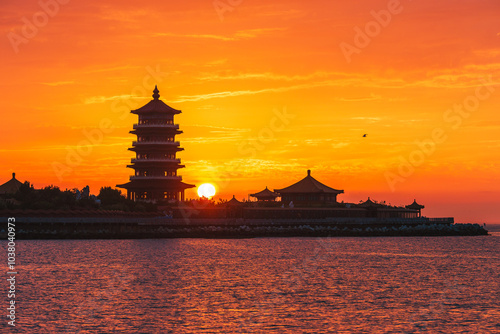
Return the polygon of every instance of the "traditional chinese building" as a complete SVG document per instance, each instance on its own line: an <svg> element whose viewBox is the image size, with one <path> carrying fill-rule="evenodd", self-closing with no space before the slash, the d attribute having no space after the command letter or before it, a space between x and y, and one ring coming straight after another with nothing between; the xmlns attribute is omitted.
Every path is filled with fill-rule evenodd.
<svg viewBox="0 0 500 334"><path fill-rule="evenodd" d="M290 186L282 189L275 189L274 192L280 194L282 202L292 202L296 204L326 204L337 203L337 195L345 192L344 191L331 188L318 181L311 176L311 172L309 169L305 178Z"/></svg>
<svg viewBox="0 0 500 334"><path fill-rule="evenodd" d="M405 206L407 209L414 210L418 210L418 217L421 217L421 210L426 207L423 205L418 204L416 201L416 199L414 199L414 202L412 204Z"/></svg>
<svg viewBox="0 0 500 334"><path fill-rule="evenodd" d="M276 193L269 190L266 185L266 188L263 190L259 192L252 194L249 195L252 197L258 198L256 199L259 201L275 201L276 199L279 195Z"/></svg>
<svg viewBox="0 0 500 334"><path fill-rule="evenodd" d="M195 187L193 185L182 182L182 177L177 174L177 169L185 167L176 156L177 152L182 151L179 141L175 141L175 136L182 133L179 129L179 125L174 123L174 115L181 114L180 110L172 108L160 100L159 91L155 85L153 100L140 108L130 112L138 116L138 123L133 125L133 130L129 132L137 136L137 140L132 142L132 146L129 150L135 152L136 156L127 167L132 168L135 174L130 177L130 182L116 186L127 190L127 198L134 200L146 200L155 202L159 200L184 200L186 189Z"/></svg>
<svg viewBox="0 0 500 334"><path fill-rule="evenodd" d="M1 185L0 186L0 194L13 194L17 192L23 183L19 181L15 178L15 173L12 173L12 179Z"/></svg>

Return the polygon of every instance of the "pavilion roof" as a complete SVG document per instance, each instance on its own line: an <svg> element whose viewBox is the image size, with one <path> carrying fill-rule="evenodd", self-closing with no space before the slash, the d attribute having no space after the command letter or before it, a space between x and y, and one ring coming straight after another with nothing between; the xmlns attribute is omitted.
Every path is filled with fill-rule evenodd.
<svg viewBox="0 0 500 334"><path fill-rule="evenodd" d="M265 186L267 187L263 190L259 192L252 194L250 194L250 196L258 198L258 197L265 198L275 198L279 196L278 194L269 190L267 186Z"/></svg>
<svg viewBox="0 0 500 334"><path fill-rule="evenodd" d="M165 113L163 112L169 113L178 114L182 112L173 108L169 106L158 98L160 97L159 92L156 85L155 88L153 96L153 100L152 100L142 107L135 110L130 111L135 114L142 113L151 113L156 112Z"/></svg>
<svg viewBox="0 0 500 334"><path fill-rule="evenodd" d="M412 209L419 210L425 208L425 206L421 205L416 202L416 199L414 199L414 202L412 204L405 206L407 209Z"/></svg>
<svg viewBox="0 0 500 334"><path fill-rule="evenodd" d="M17 192L23 183L19 181L15 178L15 173L12 173L12 179L1 185L0 186L0 194L13 194Z"/></svg>
<svg viewBox="0 0 500 334"><path fill-rule="evenodd" d="M382 204L373 202L370 198L369 196L368 199L364 202L357 205L359 207L380 207L385 206Z"/></svg>
<svg viewBox="0 0 500 334"><path fill-rule="evenodd" d="M226 204L228 206L239 206L243 205L243 202L237 200L233 194L233 198L224 204Z"/></svg>
<svg viewBox="0 0 500 334"><path fill-rule="evenodd" d="M274 191L280 194L289 193L330 193L339 194L344 193L344 191L335 189L327 186L318 181L311 176L311 172L312 171L308 170L308 174L305 178L294 184L288 187L280 189L275 189Z"/></svg>

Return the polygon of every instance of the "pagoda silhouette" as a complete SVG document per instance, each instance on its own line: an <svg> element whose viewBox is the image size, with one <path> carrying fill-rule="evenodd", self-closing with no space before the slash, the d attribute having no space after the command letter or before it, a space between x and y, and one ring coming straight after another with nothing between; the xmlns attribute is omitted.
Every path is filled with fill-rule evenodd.
<svg viewBox="0 0 500 334"><path fill-rule="evenodd" d="M137 136L137 140L132 142L132 146L129 150L135 152L136 156L127 167L134 169L134 175L130 176L130 182L118 185L116 187L127 189L127 199L156 202L160 200L185 200L185 190L196 186L182 182L182 177L177 174L177 169L185 167L176 157L176 153L183 150L179 142L175 140L175 136L182 133L179 129L179 125L174 123L174 115L181 114L180 110L172 108L160 100L159 91L155 85L153 99L142 107L130 112L138 115L138 123L133 125L133 130L129 132Z"/></svg>

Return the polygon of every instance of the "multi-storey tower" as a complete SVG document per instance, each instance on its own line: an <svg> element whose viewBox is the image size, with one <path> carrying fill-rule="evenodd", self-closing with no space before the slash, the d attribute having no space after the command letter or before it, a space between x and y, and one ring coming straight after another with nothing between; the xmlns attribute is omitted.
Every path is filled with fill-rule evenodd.
<svg viewBox="0 0 500 334"><path fill-rule="evenodd" d="M127 190L127 198L134 200L143 200L156 201L164 199L171 200L184 200L185 189L193 188L194 185L183 183L181 176L177 175L177 169L185 167L176 157L176 153L183 150L179 142L175 141L175 136L182 133L179 129L179 125L174 123L174 115L182 112L172 108L159 99L159 91L155 85L153 100L142 107L130 112L138 115L138 123L133 125L133 130L129 132L137 136L137 140L132 142L132 148L128 149L135 152L136 156L127 167L134 169L135 173L130 178L130 182L116 186Z"/></svg>

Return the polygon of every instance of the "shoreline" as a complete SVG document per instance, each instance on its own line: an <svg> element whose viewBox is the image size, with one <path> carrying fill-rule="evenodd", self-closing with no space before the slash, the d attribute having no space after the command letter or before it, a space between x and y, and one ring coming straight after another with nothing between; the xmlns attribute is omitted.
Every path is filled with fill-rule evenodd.
<svg viewBox="0 0 500 334"><path fill-rule="evenodd" d="M271 237L341 237L436 236L471 236L490 235L484 227L478 224L455 224L452 219L444 218L440 219L436 218L385 219L371 218L356 219L342 218L306 219L245 219L237 218L215 219L175 219L163 217L114 217L16 217L16 239L128 239L193 238L233 239ZM0 238L7 239L7 233L3 226L0 232ZM1 221L7 221L7 217L0 217Z"/></svg>

